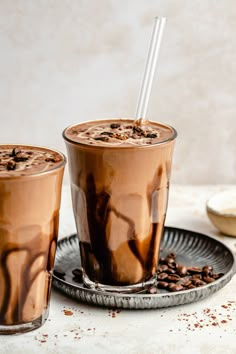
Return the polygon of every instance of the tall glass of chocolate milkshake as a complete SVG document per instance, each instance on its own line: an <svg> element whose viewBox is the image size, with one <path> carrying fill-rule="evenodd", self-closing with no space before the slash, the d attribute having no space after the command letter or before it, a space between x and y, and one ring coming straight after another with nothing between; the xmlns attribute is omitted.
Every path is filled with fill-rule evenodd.
<svg viewBox="0 0 236 354"><path fill-rule="evenodd" d="M59 214L62 181L65 163L65 158L61 153L44 148L34 146L0 145L0 279L0 334L19 333L29 331L39 327L44 323L48 316L51 285L52 270L57 242Z"/></svg>
<svg viewBox="0 0 236 354"><path fill-rule="evenodd" d="M168 199L168 192L174 143L177 135L175 129L167 125L151 121L144 121L142 125L132 119L108 119L97 121L91 121L71 126L65 129L63 133L67 149L71 183L72 200L80 247L84 284L89 287L107 291L130 292L136 292L141 291L152 285L155 280L160 244L163 231Z"/></svg>

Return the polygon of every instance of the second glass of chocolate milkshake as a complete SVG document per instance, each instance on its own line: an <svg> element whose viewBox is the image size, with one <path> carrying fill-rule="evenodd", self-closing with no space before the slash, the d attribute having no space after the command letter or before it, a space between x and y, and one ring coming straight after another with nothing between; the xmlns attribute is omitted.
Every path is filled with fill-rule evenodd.
<svg viewBox="0 0 236 354"><path fill-rule="evenodd" d="M37 328L44 324L49 313L52 273L57 242L62 181L64 169L66 161L64 155L54 150L41 147L24 145L0 145L0 289L0 334L23 333Z"/></svg>
<svg viewBox="0 0 236 354"><path fill-rule="evenodd" d="M168 191L174 143L177 135L175 129L163 124L151 121L144 121L142 125L132 119L109 119L92 121L78 124L64 129L63 136L66 143L71 182L72 202L79 240L83 273L84 284L89 287L107 291L116 291L125 293L142 291L154 283L157 268L160 244L163 231L168 199Z"/></svg>

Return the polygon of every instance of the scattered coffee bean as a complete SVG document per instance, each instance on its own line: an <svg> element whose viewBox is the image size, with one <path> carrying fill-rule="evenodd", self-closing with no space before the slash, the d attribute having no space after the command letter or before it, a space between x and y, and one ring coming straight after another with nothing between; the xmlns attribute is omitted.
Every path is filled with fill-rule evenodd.
<svg viewBox="0 0 236 354"><path fill-rule="evenodd" d="M173 262L169 262L167 263L168 267L172 269L176 269L178 266L178 265L175 261Z"/></svg>
<svg viewBox="0 0 236 354"><path fill-rule="evenodd" d="M158 274L157 277L158 280L164 280L168 278L170 276L168 274L163 272L163 273Z"/></svg>
<svg viewBox="0 0 236 354"><path fill-rule="evenodd" d="M175 258L173 257L167 257L166 260L167 265L169 262L169 264L174 263L175 263Z"/></svg>
<svg viewBox="0 0 236 354"><path fill-rule="evenodd" d="M153 286L149 288L148 291L149 294L157 294L158 292L158 290L156 286Z"/></svg>
<svg viewBox="0 0 236 354"><path fill-rule="evenodd" d="M183 285L181 286L187 287L192 284L192 281L190 279L182 278L177 282L178 284L179 285Z"/></svg>
<svg viewBox="0 0 236 354"><path fill-rule="evenodd" d="M205 266L202 268L202 272L203 274L209 276L207 275L211 276L213 273L213 267L211 266Z"/></svg>
<svg viewBox="0 0 236 354"><path fill-rule="evenodd" d="M198 287L201 286L205 285L206 283L200 279L193 279L192 282L192 284Z"/></svg>
<svg viewBox="0 0 236 354"><path fill-rule="evenodd" d="M158 271L160 272L164 272L170 268L165 264L164 264L160 266L159 265Z"/></svg>
<svg viewBox="0 0 236 354"><path fill-rule="evenodd" d="M54 269L53 273L54 273L55 276L63 280L65 280L65 275L67 274L59 269Z"/></svg>
<svg viewBox="0 0 236 354"><path fill-rule="evenodd" d="M159 287L157 288L163 289L167 289L167 288L169 284L168 282L161 281L159 282L158 282L157 286Z"/></svg>
<svg viewBox="0 0 236 354"><path fill-rule="evenodd" d="M110 126L111 129L115 129L120 127L120 124L116 123L112 123Z"/></svg>
<svg viewBox="0 0 236 354"><path fill-rule="evenodd" d="M189 273L193 274L194 273L201 273L201 268L199 267L189 267L187 268Z"/></svg>
<svg viewBox="0 0 236 354"><path fill-rule="evenodd" d="M168 290L173 292L177 290L176 289L177 285L174 283L169 283L168 286Z"/></svg>
<svg viewBox="0 0 236 354"><path fill-rule="evenodd" d="M72 270L72 274L74 275L74 280L78 282L82 282L82 270L77 268Z"/></svg>
<svg viewBox="0 0 236 354"><path fill-rule="evenodd" d="M176 254L175 252L171 252L167 254L166 259L169 258L173 258L175 260L177 255Z"/></svg>
<svg viewBox="0 0 236 354"><path fill-rule="evenodd" d="M202 279L202 275L197 273L198 274L193 274L192 277L192 279Z"/></svg>
<svg viewBox="0 0 236 354"><path fill-rule="evenodd" d="M176 274L172 274L168 275L168 276L167 280L171 282L178 282L176 281L180 280L180 276Z"/></svg>
<svg viewBox="0 0 236 354"><path fill-rule="evenodd" d="M187 275L187 267L183 265L179 265L177 268L177 272L180 276L184 276Z"/></svg>
<svg viewBox="0 0 236 354"><path fill-rule="evenodd" d="M205 283L210 283L214 281L215 281L215 279L209 276L203 276L203 281L207 282Z"/></svg>
<svg viewBox="0 0 236 354"><path fill-rule="evenodd" d="M197 287L191 283L192 284L190 284L186 287L189 289L195 289Z"/></svg>
<svg viewBox="0 0 236 354"><path fill-rule="evenodd" d="M223 276L225 274L223 273L216 273L215 275L215 272L212 276L215 280Z"/></svg>

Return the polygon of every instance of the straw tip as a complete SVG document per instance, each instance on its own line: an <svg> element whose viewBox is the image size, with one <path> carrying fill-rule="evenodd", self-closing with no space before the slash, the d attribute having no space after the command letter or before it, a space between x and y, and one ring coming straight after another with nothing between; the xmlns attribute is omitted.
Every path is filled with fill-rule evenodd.
<svg viewBox="0 0 236 354"><path fill-rule="evenodd" d="M159 16L155 16L154 19L155 21L159 20L164 22L168 19L165 17Z"/></svg>

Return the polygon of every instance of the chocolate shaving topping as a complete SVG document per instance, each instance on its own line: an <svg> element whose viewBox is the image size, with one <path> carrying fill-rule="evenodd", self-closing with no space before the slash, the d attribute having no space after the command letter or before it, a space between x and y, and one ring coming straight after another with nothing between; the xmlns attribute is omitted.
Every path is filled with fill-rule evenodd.
<svg viewBox="0 0 236 354"><path fill-rule="evenodd" d="M60 157L54 156L50 157L48 157L44 160L47 162L51 162L55 163L60 161Z"/></svg>
<svg viewBox="0 0 236 354"><path fill-rule="evenodd" d="M28 160L29 156L29 155L23 152L18 152L14 157L14 161L19 162Z"/></svg>
<svg viewBox="0 0 236 354"><path fill-rule="evenodd" d="M145 136L148 138L156 138L157 136L157 134L155 133L149 133Z"/></svg>
<svg viewBox="0 0 236 354"><path fill-rule="evenodd" d="M119 133L115 134L115 137L120 140L127 140L128 139L128 135Z"/></svg>
<svg viewBox="0 0 236 354"><path fill-rule="evenodd" d="M109 138L106 136L101 136L93 138L98 141L102 141L105 142L109 141Z"/></svg>
<svg viewBox="0 0 236 354"><path fill-rule="evenodd" d="M13 148L11 155L12 156L14 157L15 156L20 153L21 153L21 150L18 148Z"/></svg>
<svg viewBox="0 0 236 354"><path fill-rule="evenodd" d="M12 161L8 161L7 166L7 170L15 170L16 166L16 162L11 160Z"/></svg>
<svg viewBox="0 0 236 354"><path fill-rule="evenodd" d="M135 125L133 127L133 131L137 133L142 134L144 133L142 129L142 128L139 127Z"/></svg>
<svg viewBox="0 0 236 354"><path fill-rule="evenodd" d="M120 124L116 123L112 123L110 126L111 129L116 129L120 127Z"/></svg>
<svg viewBox="0 0 236 354"><path fill-rule="evenodd" d="M109 132L105 131L100 134L102 135L106 135L112 137L114 136L114 133L113 132Z"/></svg>

